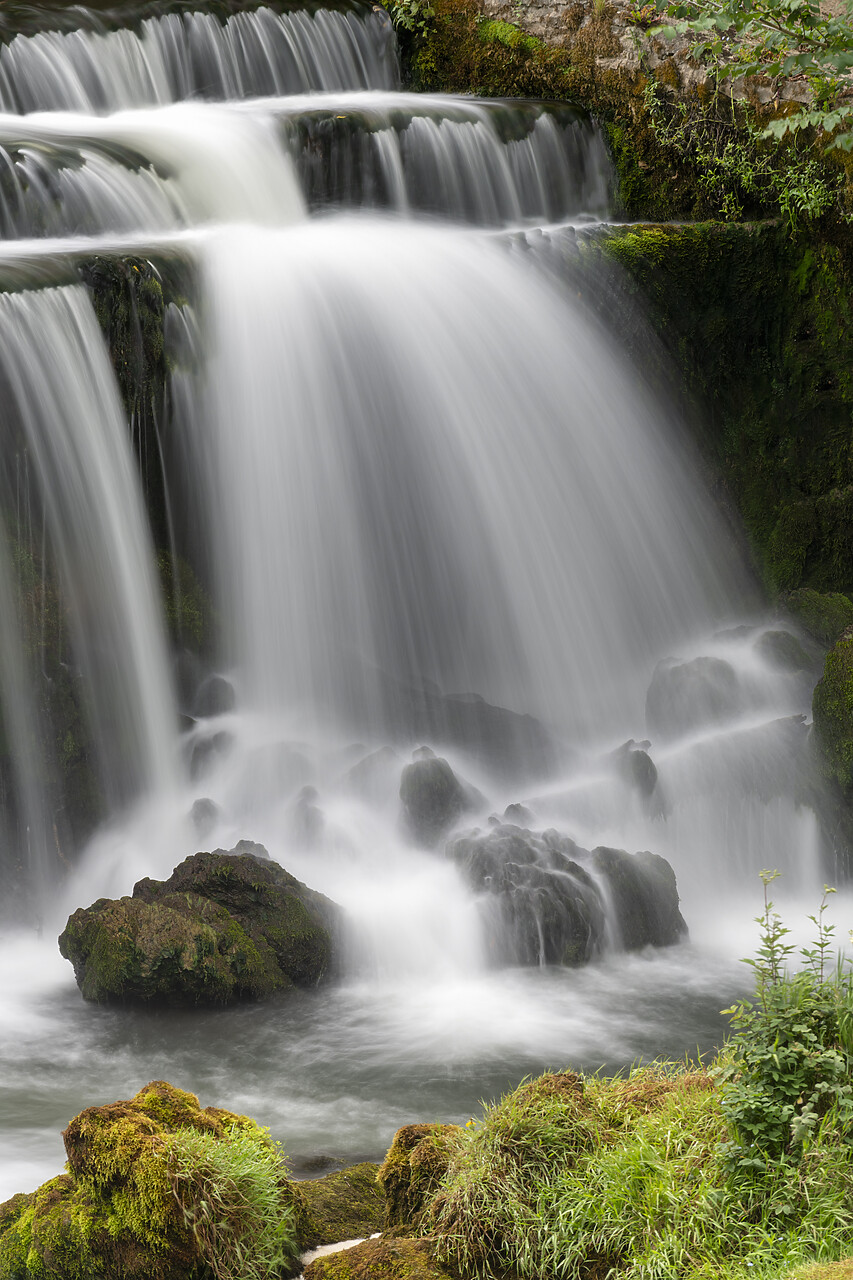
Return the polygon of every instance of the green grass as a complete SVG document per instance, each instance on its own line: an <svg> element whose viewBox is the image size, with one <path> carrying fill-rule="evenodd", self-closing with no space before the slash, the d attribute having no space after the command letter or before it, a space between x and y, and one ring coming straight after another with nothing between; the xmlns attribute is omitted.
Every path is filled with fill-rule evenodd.
<svg viewBox="0 0 853 1280"><path fill-rule="evenodd" d="M828 1265L827 1280L847 1274L829 1265L853 1253L853 984L849 964L831 962L832 927L824 922L828 890L815 917L816 943L802 950L799 971L789 973L787 931L766 893L777 873L765 872L760 946L750 963L756 978L756 996L727 1010L735 1033L710 1068L662 1063L636 1069L626 1078L582 1077L566 1071L527 1082L486 1110L482 1122L459 1131L449 1148L446 1170L418 1219L419 1230L433 1237L438 1256L457 1266L463 1275L568 1280L778 1280L807 1265ZM822 1280L819 1270L802 1280Z"/></svg>
<svg viewBox="0 0 853 1280"><path fill-rule="evenodd" d="M281 1187L282 1178L281 1151L264 1130L250 1124L230 1126L225 1141L190 1127L179 1129L173 1137L169 1155L169 1168L174 1194L182 1210L185 1223L194 1235L200 1251L217 1280L269 1280L297 1255L294 1210L282 1204Z"/></svg>

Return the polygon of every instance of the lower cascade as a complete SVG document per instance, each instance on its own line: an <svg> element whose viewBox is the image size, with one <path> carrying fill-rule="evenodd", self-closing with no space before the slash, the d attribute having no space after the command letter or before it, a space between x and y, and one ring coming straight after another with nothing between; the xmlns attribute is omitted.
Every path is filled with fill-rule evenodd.
<svg viewBox="0 0 853 1280"><path fill-rule="evenodd" d="M372 1159L397 1127L425 1116L463 1122L482 1098L546 1064L596 1067L711 1046L722 1036L718 1010L744 988L735 963L759 870L776 866L795 897L823 883L822 790L810 771L807 715L822 656L809 637L765 615L737 535L715 505L683 424L618 345L627 304L598 247L608 232L611 168L597 127L569 108L403 94L386 15L354 4L343 11L165 15L113 32L80 9L80 28L17 36L0 50L0 528L0 831L7 906L0 917L2 1140L0 1199L40 1183L63 1164L58 1132L71 1114L161 1077L264 1118L295 1158Z"/></svg>

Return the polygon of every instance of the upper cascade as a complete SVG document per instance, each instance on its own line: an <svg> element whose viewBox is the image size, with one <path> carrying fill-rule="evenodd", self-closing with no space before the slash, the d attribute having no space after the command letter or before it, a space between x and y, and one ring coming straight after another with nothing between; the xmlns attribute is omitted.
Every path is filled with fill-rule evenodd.
<svg viewBox="0 0 853 1280"><path fill-rule="evenodd" d="M269 8L238 12L223 22L209 14L198 12L168 14L143 20L138 29L46 31L30 36L18 35L0 50L0 110L21 114L43 111L73 111L98 114L194 99L215 101L359 89L396 89L399 85L399 68L391 21L379 6L369 9L298 11L280 14Z"/></svg>

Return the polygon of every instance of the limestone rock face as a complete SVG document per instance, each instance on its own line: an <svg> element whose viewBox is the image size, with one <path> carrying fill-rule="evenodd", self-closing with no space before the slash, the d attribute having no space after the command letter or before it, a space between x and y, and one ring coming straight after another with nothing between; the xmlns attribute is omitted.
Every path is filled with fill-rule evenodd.
<svg viewBox="0 0 853 1280"><path fill-rule="evenodd" d="M201 852L184 860L167 881L143 880L136 885L132 896L116 900L101 899L71 916L59 940L61 954L71 961L83 996L92 1001L176 1006L221 1004L261 998L290 988L316 986L333 972L340 911L329 899L307 887L266 857L266 850L243 841L234 851Z"/></svg>

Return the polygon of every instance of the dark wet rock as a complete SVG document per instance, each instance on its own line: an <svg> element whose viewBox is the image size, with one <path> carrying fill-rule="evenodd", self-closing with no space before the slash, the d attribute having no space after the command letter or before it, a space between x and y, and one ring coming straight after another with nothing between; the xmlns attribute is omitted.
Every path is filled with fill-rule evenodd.
<svg viewBox="0 0 853 1280"><path fill-rule="evenodd" d="M650 744L647 740L639 743L631 739L620 747L614 754L617 770L623 781L646 799L651 798L656 788L658 780L658 771L648 751Z"/></svg>
<svg viewBox="0 0 853 1280"><path fill-rule="evenodd" d="M387 731L399 740L423 739L468 753L480 761L497 776L518 781L549 776L564 759L565 754L545 727L532 716L520 714L494 705L473 694L444 694L435 686L428 682L416 688L386 677L383 688Z"/></svg>
<svg viewBox="0 0 853 1280"><path fill-rule="evenodd" d="M236 700L234 688L228 680L219 675L212 675L205 680L198 689L193 707L194 714L199 717L211 717L227 713L234 709Z"/></svg>
<svg viewBox="0 0 853 1280"><path fill-rule="evenodd" d="M215 733L198 738L192 745L190 757L190 777L196 779L210 768L229 751L233 743L233 735L227 731L221 730Z"/></svg>
<svg viewBox="0 0 853 1280"><path fill-rule="evenodd" d="M268 857L262 847L246 841L230 852L198 853L184 860L166 882L146 878L136 884L132 898L101 900L72 914L59 940L60 953L72 962L82 995L92 1001L174 1006L215 1004L257 999L297 987L315 987L334 970L336 940L340 927L340 910L330 900L306 887Z"/></svg>
<svg viewBox="0 0 853 1280"><path fill-rule="evenodd" d="M428 748L420 748L414 754L414 761L403 768L399 792L406 827L416 841L428 848L434 847L459 821L465 813L473 810L483 803L483 797L473 788L459 780L446 760L437 756Z"/></svg>
<svg viewBox="0 0 853 1280"><path fill-rule="evenodd" d="M586 963L602 952L610 934L626 949L672 945L687 933L679 908L675 876L667 862L656 855L598 848L591 854L567 836L552 829L538 833L510 825L498 825L485 832L475 831L449 842L446 854L456 863L467 885L480 895L491 958L500 963L576 965ZM608 917L614 927L608 930Z"/></svg>
<svg viewBox="0 0 853 1280"><path fill-rule="evenodd" d="M743 710L743 692L737 674L729 662L713 657L700 657L686 662L669 659L660 662L655 669L646 699L646 721L649 732L655 737L669 739L723 722Z"/></svg>
<svg viewBox="0 0 853 1280"><path fill-rule="evenodd" d="M292 810L293 837L300 843L309 847L315 846L321 840L325 826L325 818L322 810L316 802L320 796L315 786L309 784L301 788L294 802Z"/></svg>
<svg viewBox="0 0 853 1280"><path fill-rule="evenodd" d="M86 1109L72 1120L62 1135L68 1160L66 1173L47 1182L30 1195L18 1195L0 1206L0 1275L7 1279L39 1276L47 1280L86 1280L92 1276L111 1280L187 1280L191 1276L214 1275L210 1236L194 1234L188 1222L203 1212L211 1183L204 1179L211 1166L198 1159L197 1176L177 1180L169 1157L175 1143L190 1154L200 1141L214 1145L240 1141L240 1159L264 1185L263 1192L286 1213L293 1209L298 1228L303 1204L299 1190L269 1158L270 1137L249 1118L214 1106L202 1109L196 1097L163 1081L152 1081L130 1099ZM249 1264L254 1265L253 1235L259 1224L251 1209L224 1224L224 1231ZM280 1274L296 1275L299 1241L295 1231L285 1246L290 1262Z"/></svg>
<svg viewBox="0 0 853 1280"><path fill-rule="evenodd" d="M592 852L592 864L595 870L606 879L622 945L627 950L634 950L649 946L662 947L676 944L687 935L687 926L680 912L676 878L671 866L664 858L649 852L640 852L632 855L622 850L599 847Z"/></svg>
<svg viewBox="0 0 853 1280"><path fill-rule="evenodd" d="M201 839L205 839L215 827L221 816L221 811L219 807L212 799L204 797L196 800L193 805L190 814L197 836Z"/></svg>
<svg viewBox="0 0 853 1280"><path fill-rule="evenodd" d="M385 1197L377 1181L378 1164L365 1162L330 1174L323 1177L302 1182L299 1187L307 1206L307 1228L303 1236L303 1244L306 1248L369 1236L382 1229L385 1212Z"/></svg>
<svg viewBox="0 0 853 1280"><path fill-rule="evenodd" d="M529 808L522 804L516 802L507 806L504 812L503 817L504 821L508 823L521 826L530 827L535 821L535 816Z"/></svg>
<svg viewBox="0 0 853 1280"><path fill-rule="evenodd" d="M392 802L398 795L401 758L391 747L385 746L363 756L344 773L341 780L343 786L353 794L363 800L384 806Z"/></svg>
<svg viewBox="0 0 853 1280"><path fill-rule="evenodd" d="M510 824L496 826L486 833L474 832L451 841L446 854L455 862L469 887L485 896L482 904L487 916L487 938L491 957L495 962L525 965L553 964L572 965L585 963L602 950L606 931L605 905L598 885L580 862L590 856L568 837L550 829L539 834Z"/></svg>
<svg viewBox="0 0 853 1280"><path fill-rule="evenodd" d="M812 665L808 655L797 637L784 630L772 630L762 634L755 642L754 649L768 665L779 671L795 672L808 670Z"/></svg>

